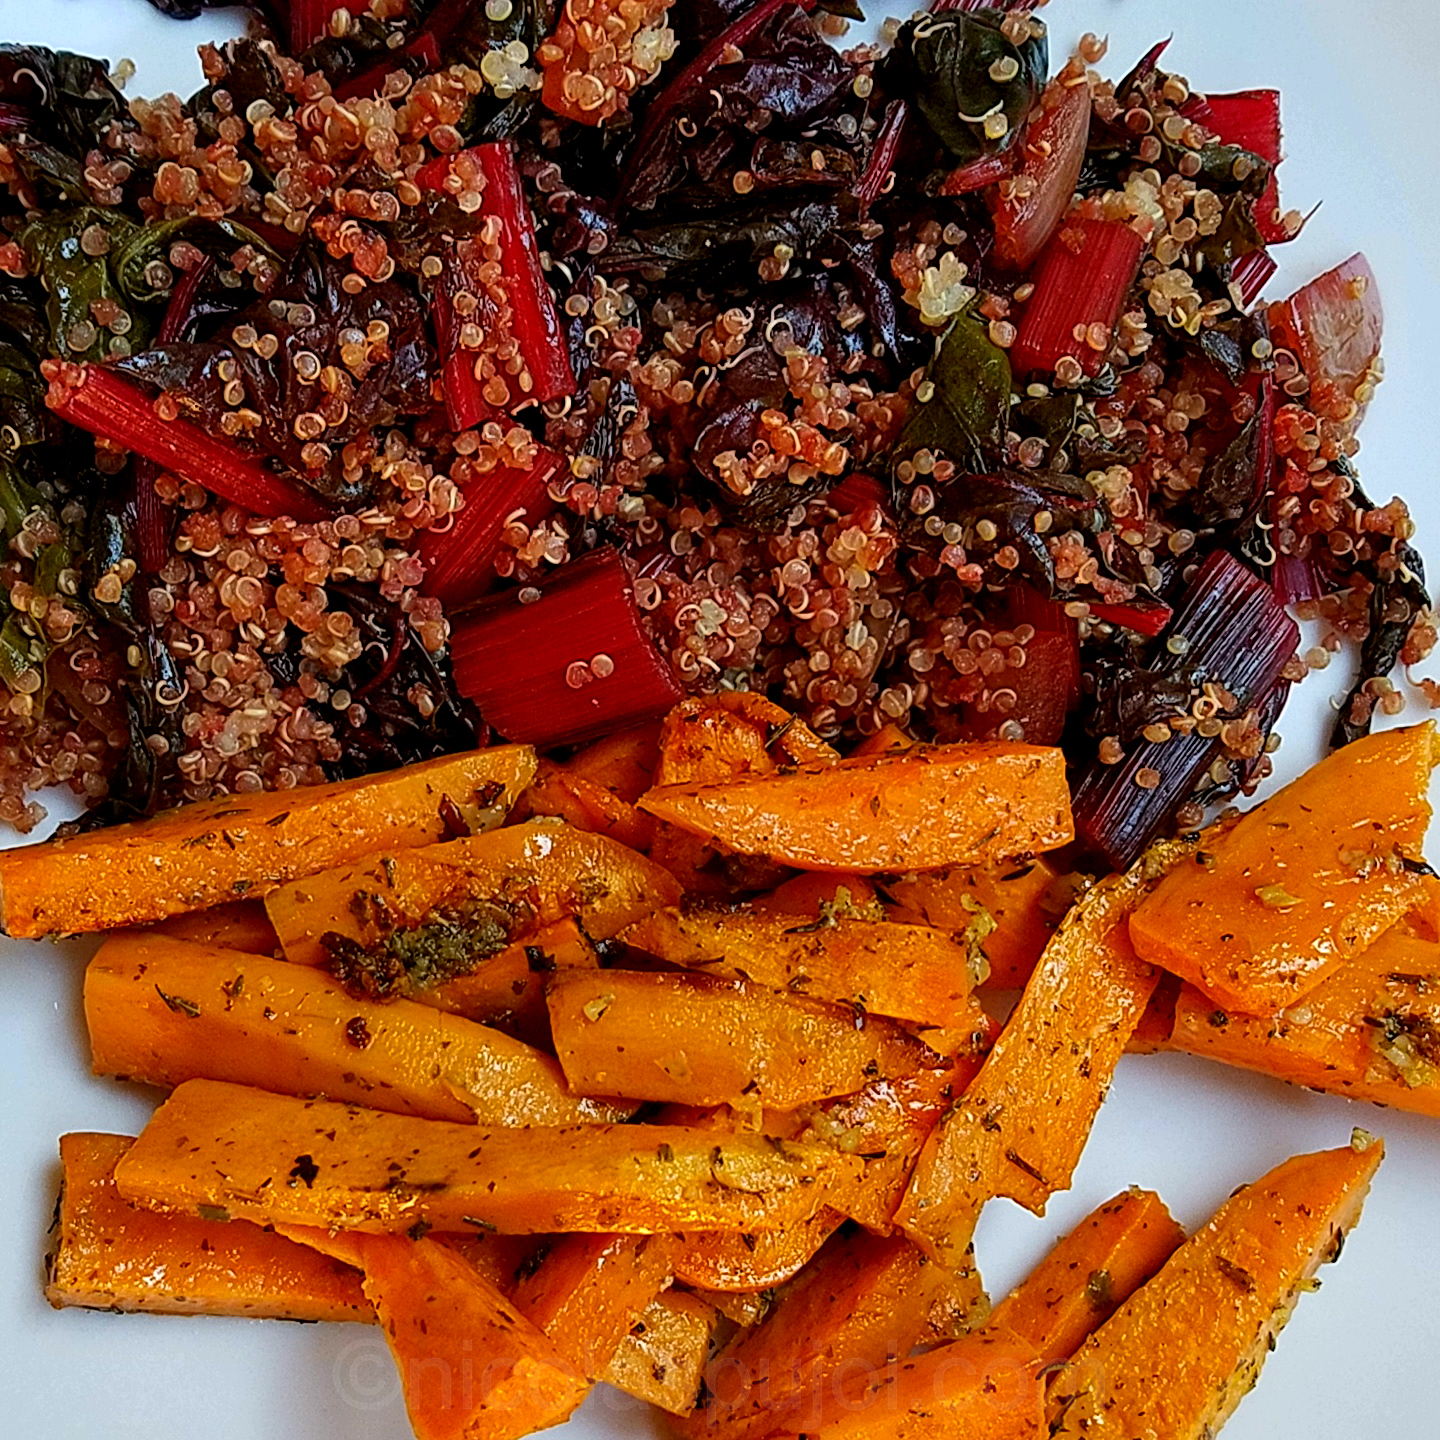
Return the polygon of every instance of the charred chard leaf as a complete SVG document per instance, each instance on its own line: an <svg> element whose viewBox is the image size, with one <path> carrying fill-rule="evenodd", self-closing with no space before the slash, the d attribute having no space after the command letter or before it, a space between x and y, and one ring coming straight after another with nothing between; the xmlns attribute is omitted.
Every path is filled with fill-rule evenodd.
<svg viewBox="0 0 1440 1440"><path fill-rule="evenodd" d="M59 435L59 421L44 402L47 386L39 372L39 361L50 353L50 338L43 293L37 283L5 277L0 278L0 454L12 455L28 447L50 444Z"/></svg>
<svg viewBox="0 0 1440 1440"><path fill-rule="evenodd" d="M1188 711L1209 676L1203 670L1175 663L1162 669L1149 669L1112 655L1098 657L1087 667L1086 686L1094 685L1093 702L1085 717L1085 730L1098 739L1111 734L1127 745L1139 739L1146 726Z"/></svg>
<svg viewBox="0 0 1440 1440"><path fill-rule="evenodd" d="M969 163L987 154L999 154L1015 143L1048 75L1048 42L1042 33L1016 46L1002 32L1003 10L918 15L903 27L881 71L887 91L911 99L955 164ZM1007 123L1004 133L992 138L986 132L986 119L1002 115ZM994 76L1012 70L1011 79L1000 81Z"/></svg>
<svg viewBox="0 0 1440 1440"><path fill-rule="evenodd" d="M175 395L182 408L213 434L223 435L222 419L237 408L224 399L229 385L243 386L243 405L259 418L249 435L260 451L281 461L321 495L342 503L362 503L365 489L342 478L338 456L344 445L366 429L391 423L397 416L429 411L435 359L426 334L424 310L413 288L397 279L367 286L358 296L347 293L340 283L348 268L315 246L296 254L268 298L239 313L214 342L158 345L119 363L121 371ZM330 458L318 466L307 463L306 441L295 434L296 420L304 414L318 418L318 432L310 436ZM233 338L243 326L277 345L269 357L253 342L240 346ZM381 321L388 332L382 343L366 342L369 325ZM327 373L336 388L332 394L321 381Z"/></svg>
<svg viewBox="0 0 1440 1440"><path fill-rule="evenodd" d="M979 322L968 314L957 317L940 343L895 450L902 459L924 447L951 460L963 470L983 474L1003 462L1012 395L1012 378L1007 352L992 343Z"/></svg>

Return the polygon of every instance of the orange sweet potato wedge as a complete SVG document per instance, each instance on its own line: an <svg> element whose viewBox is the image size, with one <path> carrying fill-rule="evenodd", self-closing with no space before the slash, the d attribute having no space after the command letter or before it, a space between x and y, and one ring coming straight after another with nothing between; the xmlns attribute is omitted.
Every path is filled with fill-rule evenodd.
<svg viewBox="0 0 1440 1440"><path fill-rule="evenodd" d="M720 1324L720 1313L697 1295L673 1289L656 1297L618 1347L603 1375L606 1382L675 1416L689 1415L697 1402L712 1344Z"/></svg>
<svg viewBox="0 0 1440 1440"><path fill-rule="evenodd" d="M944 1263L968 1244L979 1209L994 1196L1007 1196L1039 1214L1051 1194L1067 1188L1117 1064L1159 981L1158 971L1137 959L1128 939L1126 919L1166 864L1182 863L1189 850L1179 843L1155 848L1130 871L1101 882L1062 921L1001 1034L972 1084L928 1138L895 1218L930 1255Z"/></svg>
<svg viewBox="0 0 1440 1440"><path fill-rule="evenodd" d="M549 1337L578 1373L593 1380L602 1378L620 1345L673 1276L673 1258L677 1245L671 1236L648 1235L571 1234L558 1238L535 1269L518 1283L513 1296L518 1311Z"/></svg>
<svg viewBox="0 0 1440 1440"><path fill-rule="evenodd" d="M1040 1440L1044 1435L1044 1391L1039 1358L1025 1341L999 1327L987 1327L920 1356L883 1367L864 1385L861 1367L854 1367L842 1382L831 1385L817 1402L806 1396L794 1409L776 1414L767 1435L822 1440L986 1440Z"/></svg>
<svg viewBox="0 0 1440 1440"><path fill-rule="evenodd" d="M683 1428L687 1436L734 1440L767 1435L777 1416L793 1416L805 1407L822 1410L830 1388L860 1375L874 1375L918 1346L952 1339L984 1319L988 1303L976 1271L955 1277L929 1261L904 1237L879 1237L861 1232L833 1239L798 1278L782 1292L758 1328L740 1336L717 1355L706 1371L707 1405Z"/></svg>
<svg viewBox="0 0 1440 1440"><path fill-rule="evenodd" d="M706 785L729 782L747 776L770 774L782 766L804 762L832 763L839 753L816 736L800 719L762 696L741 692L720 692L714 695L691 697L673 709L662 724L653 786ZM650 854L675 874L688 894L728 895L737 879L746 881L744 888L767 888L783 877L783 871L772 874L731 873L757 870L755 862L737 865L728 848L661 821L655 822Z"/></svg>
<svg viewBox="0 0 1440 1440"><path fill-rule="evenodd" d="M1377 733L1345 746L1232 824L1207 831L1191 863L1176 868L1136 911L1129 927L1138 954L1193 984L1223 1008L1268 1017L1305 996L1431 894L1417 865L1430 817L1428 781L1437 753L1434 722Z"/></svg>
<svg viewBox="0 0 1440 1440"><path fill-rule="evenodd" d="M509 942L563 919L577 917L592 938L607 939L657 905L679 903L680 889L669 872L616 841L554 821L538 820L436 845L371 857L361 864L316 874L267 896L267 910L289 961L320 966L332 958L337 945L323 938L334 935L382 958L397 953L401 964L430 938L448 953L456 943L478 964ZM463 964L453 963L433 983L464 971Z"/></svg>
<svg viewBox="0 0 1440 1440"><path fill-rule="evenodd" d="M151 931L176 940L182 940L255 954L275 954L279 948L278 938L260 899L228 902L209 909L173 916L154 924Z"/></svg>
<svg viewBox="0 0 1440 1440"><path fill-rule="evenodd" d="M1156 1193L1132 1187L1099 1207L1056 1245L1029 1276L995 1308L991 1319L1027 1340L1048 1364L1066 1359L1137 1289L1155 1275L1185 1240L1185 1234Z"/></svg>
<svg viewBox="0 0 1440 1440"><path fill-rule="evenodd" d="M0 919L7 934L24 938L141 925L242 898L259 898L297 878L368 857L382 845L401 849L438 841L456 819L474 827L498 822L535 774L536 756L529 746L504 746L434 760L378 775L295 790L228 796L187 805L150 819L0 852Z"/></svg>
<svg viewBox="0 0 1440 1440"><path fill-rule="evenodd" d="M788 770L714 785L659 785L640 800L641 806L662 821L740 852L811 870L874 872L931 869L951 865L978 865L1057 848L1074 838L1063 755L1056 749L996 742L925 747L872 757L804 764Z"/></svg>
<svg viewBox="0 0 1440 1440"><path fill-rule="evenodd" d="M599 955L594 943L573 918L558 921L514 942L470 972L411 993L414 1001L499 1029L532 1045L551 1049L548 1011L545 1002L545 988L553 972L573 968L599 968Z"/></svg>
<svg viewBox="0 0 1440 1440"><path fill-rule="evenodd" d="M578 829L602 834L637 850L648 850L653 834L653 819L617 794L583 775L574 772L568 764L541 758L535 779L522 796L517 806L517 815L524 817L543 816L558 817Z"/></svg>
<svg viewBox="0 0 1440 1440"><path fill-rule="evenodd" d="M1087 1438L1156 1435L1171 1440L1198 1440L1216 1434L1258 1378L1262 1366L1301 1293L1322 1263L1337 1258L1345 1235L1355 1224L1384 1147L1357 1132L1356 1143L1347 1148L1294 1157L1239 1192L1100 1328L1095 1331L1051 1382L1047 1404L1051 1436Z"/></svg>
<svg viewBox="0 0 1440 1440"><path fill-rule="evenodd" d="M778 1116L766 1116L766 1131L812 1143L830 1143L862 1158L864 1169L859 1185L834 1192L832 1203L866 1227L883 1233L890 1228L924 1143L956 1097L963 1094L981 1068L983 1054L964 1054L943 1070L924 1069L904 1078L872 1080L858 1092L790 1113L788 1127L781 1129Z"/></svg>
<svg viewBox="0 0 1440 1440"><path fill-rule="evenodd" d="M553 1342L525 1318L509 1300L454 1251L427 1238L414 1241L398 1236L362 1236L365 1291L375 1308L400 1375L408 1415L417 1440L514 1440L566 1420L590 1388Z"/></svg>
<svg viewBox="0 0 1440 1440"><path fill-rule="evenodd" d="M685 1235L674 1259L676 1278L688 1285L721 1293L756 1294L767 1292L798 1275L847 1218L840 1211L826 1205L805 1220L781 1230L741 1233L704 1232Z"/></svg>
<svg viewBox="0 0 1440 1440"><path fill-rule="evenodd" d="M358 1271L242 1220L226 1226L194 1217L168 1217L130 1206L115 1190L114 1169L133 1144L131 1137L73 1132L59 1141L63 1180L55 1248L48 1265L46 1297L52 1306L175 1314L201 1314L313 1321L369 1321L372 1317Z"/></svg>
<svg viewBox="0 0 1440 1440"><path fill-rule="evenodd" d="M661 909L629 926L619 937L624 943L674 965L707 974L748 981L809 998L843 1004L862 1012L938 1027L983 1023L983 1014L972 997L968 950L946 933L933 927L856 918L834 911L820 921L801 914L759 914L745 908L727 909L691 905Z"/></svg>
<svg viewBox="0 0 1440 1440"><path fill-rule="evenodd" d="M577 1094L608 1095L700 1106L731 1104L787 1109L859 1090L873 1077L907 1077L924 1068L943 1068L943 1060L895 1023L849 1010L783 994L744 982L696 975L613 970L571 970L553 978L547 997L556 1051L570 1087Z"/></svg>
<svg viewBox="0 0 1440 1440"><path fill-rule="evenodd" d="M973 933L990 967L984 983L995 989L1016 989L1024 987L1074 895L1052 864L1042 857L992 867L951 869L898 876L885 882L886 899L894 904L888 913L896 920L923 923L958 934Z"/></svg>
<svg viewBox="0 0 1440 1440"><path fill-rule="evenodd" d="M1311 1088L1440 1118L1440 943L1414 935L1405 924L1393 928L1368 949L1343 966L1300 1001L1267 1020L1222 1010L1192 986L1182 986L1166 1046Z"/></svg>
<svg viewBox="0 0 1440 1440"><path fill-rule="evenodd" d="M638 1107L573 1097L555 1060L506 1034L404 999L386 1004L354 998L314 967L126 931L108 938L86 971L85 1004L94 1072L169 1087L201 1077L297 1095L316 1095L424 1118L495 1125L548 1125L625 1120Z"/></svg>
<svg viewBox="0 0 1440 1440"><path fill-rule="evenodd" d="M800 914L819 919L825 912L822 907L838 908L849 913L868 914L871 919L883 918L878 893L868 877L848 872L800 872L748 903L756 914Z"/></svg>
<svg viewBox="0 0 1440 1440"><path fill-rule="evenodd" d="M855 1182L860 1162L821 1147L673 1126L596 1125L494 1129L420 1119L322 1101L281 1096L220 1082L194 1080L175 1089L116 1168L116 1184L123 1198L164 1212L381 1233L407 1232L420 1220L432 1230L540 1234L570 1231L644 1233L691 1230L754 1231L796 1224L824 1203L828 1185Z"/></svg>
<svg viewBox="0 0 1440 1440"><path fill-rule="evenodd" d="M606 789L631 805L654 783L654 774L660 758L660 723L653 722L602 738L576 752L566 763L570 772Z"/></svg>

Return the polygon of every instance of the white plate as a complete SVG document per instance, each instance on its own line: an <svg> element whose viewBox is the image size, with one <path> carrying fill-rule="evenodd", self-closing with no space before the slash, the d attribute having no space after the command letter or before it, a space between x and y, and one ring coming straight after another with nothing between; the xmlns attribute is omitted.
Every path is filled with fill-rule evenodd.
<svg viewBox="0 0 1440 1440"><path fill-rule="evenodd" d="M67 1129L138 1130L153 1097L88 1076L78 992L88 947L4 944L0 952L0 1436L45 1440L397 1440L410 1435L381 1337L362 1327L50 1312L40 1294L41 1260L57 1179L56 1138ZM1382 1132L1390 1149L1362 1224L1319 1294L1304 1298L1258 1386L1226 1432L1227 1440L1329 1439L1437 1433L1429 1387L1439 1342L1440 1247L1435 1240L1440 1124L1300 1091L1182 1057L1125 1059L1072 1189L1040 1221L1000 1201L986 1212L978 1239L979 1260L994 1295L1002 1294L1063 1230L1130 1182L1157 1188L1188 1227L1200 1223L1233 1188L1295 1151L1343 1144L1356 1124ZM1324 205L1300 240L1285 250L1276 295L1363 247L1378 273L1387 309L1387 378L1366 422L1363 473L1378 498L1405 493L1420 523L1420 545L1439 556L1440 512L1432 459L1440 402L1432 369L1440 320L1439 127L1434 126L1432 70L1440 45L1440 11L1431 0L1210 0L1183 6L1156 0L1058 0L1047 10L1058 56L1086 28L1111 35L1107 72L1118 75L1155 40L1174 33L1168 62L1202 88L1282 87L1289 155L1281 180L1286 205ZM0 0L0 37L134 58L139 71L132 94L199 83L192 47L238 29L237 12L213 14L190 26L161 21L138 0ZM1330 697L1344 687L1340 667L1308 683L1285 717L1282 779L1318 757ZM650 1423L627 1397L600 1391L570 1428L574 1440L647 1432Z"/></svg>

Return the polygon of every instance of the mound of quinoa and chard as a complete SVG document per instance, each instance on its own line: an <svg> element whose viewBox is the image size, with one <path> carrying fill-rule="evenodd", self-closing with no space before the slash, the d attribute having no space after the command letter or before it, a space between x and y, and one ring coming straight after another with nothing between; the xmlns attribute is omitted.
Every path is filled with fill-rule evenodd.
<svg viewBox="0 0 1440 1440"><path fill-rule="evenodd" d="M44 815L32 792L67 784L103 824L185 799L310 784L485 742L485 716L457 689L446 648L468 600L509 591L531 601L554 573L597 546L621 552L647 632L683 691L763 690L842 746L891 722L926 738L1022 737L1063 743L1081 777L1150 747L1133 788L1155 788L1172 738L1212 741L1202 776L1169 800L1166 824L1195 824L1201 804L1257 783L1285 690L1354 639L1363 652L1341 739L1405 703L1388 674L1427 655L1436 635L1404 504L1366 501L1350 462L1379 366L1323 385L1276 339L1244 280L1302 220L1276 210L1268 161L1207 128L1205 99L1151 55L1118 85L1093 71L1105 48L1091 37L1050 77L1044 23L1026 8L922 17L847 50L843 17L770 0L567 0L559 12L513 0L471 6L379 0L336 10L296 57L255 17L248 38L200 52L206 85L193 99L126 100L102 63L14 45L0 50L0 436L7 614L0 636L0 818L26 831ZM1084 90L1090 119L1048 234L1078 255L1090 221L1139 237L1115 315L1033 338L1044 364L1018 363L1044 260L1006 264L1002 231L1042 200L1054 113ZM158 426L185 417L313 499L322 518L261 516L56 414L81 365L113 367L146 397ZM1207 556L1221 551L1323 625L1316 649L1288 654L1261 696L1232 693L1223 666L1186 668L1187 637L1167 625ZM575 389L539 405L498 212L472 146L510 144ZM439 546L466 506L502 504L504 477L532 469L545 448L563 456L542 504L508 515L468 597L427 594L426 543ZM459 359L486 418L457 428L446 387Z"/></svg>

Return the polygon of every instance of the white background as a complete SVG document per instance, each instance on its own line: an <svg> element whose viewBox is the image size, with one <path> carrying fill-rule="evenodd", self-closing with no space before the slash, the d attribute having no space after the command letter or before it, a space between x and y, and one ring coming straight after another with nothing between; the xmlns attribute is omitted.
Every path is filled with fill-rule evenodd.
<svg viewBox="0 0 1440 1440"><path fill-rule="evenodd" d="M40 1295L41 1263L57 1178L56 1137L70 1129L138 1130L154 1097L88 1076L79 995L86 947L0 943L0 1436L45 1440L396 1440L409 1435L380 1335L361 1327L50 1312ZM1181 1057L1126 1058L1071 1191L1040 1221L1000 1201L986 1212L977 1241L981 1268L997 1298L1073 1221L1131 1182L1158 1189L1187 1226L1198 1225L1233 1188L1295 1151L1344 1144L1355 1124L1382 1132L1390 1150L1361 1226L1318 1294L1306 1297L1258 1386L1227 1430L1227 1440L1360 1440L1379 1435L1435 1435L1432 1382L1440 1346L1440 1247L1436 1241L1440 1124L1310 1094ZM1047 12L1058 58L1084 29L1111 35L1107 72L1119 76L1155 40L1174 34L1167 62L1203 90L1278 85L1284 92L1288 158L1280 179L1286 206L1323 206L1301 239L1285 250L1274 296L1362 248L1370 255L1385 298L1387 379L1367 419L1361 470L1377 500L1404 493L1420 521L1420 547L1440 561L1440 508L1433 459L1440 409L1433 338L1440 333L1440 211L1436 198L1440 145L1432 83L1440 42L1440 9L1430 0L1187 0L1054 0ZM239 12L220 12L188 26L160 20L139 0L0 0L0 39L46 43L137 62L131 93L196 88L195 44L236 30ZM1339 665L1310 681L1284 717L1281 778L1314 761L1345 675ZM576 1440L648 1431L635 1402L604 1390L571 1426Z"/></svg>

